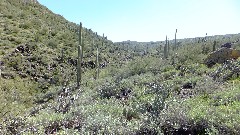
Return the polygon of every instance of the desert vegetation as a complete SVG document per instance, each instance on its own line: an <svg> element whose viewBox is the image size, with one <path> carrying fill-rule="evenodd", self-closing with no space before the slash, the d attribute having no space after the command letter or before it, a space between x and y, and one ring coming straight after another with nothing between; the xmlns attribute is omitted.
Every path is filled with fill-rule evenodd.
<svg viewBox="0 0 240 135"><path fill-rule="evenodd" d="M147 134L157 135L162 134L240 134L240 118L239 114L240 108L240 59L228 59L221 63L215 63L210 67L206 65L205 60L211 52L220 48L223 43L234 42L232 48L240 50L239 43L240 34L234 34L210 36L187 39L177 39L155 42L145 42L127 41L114 43L105 36L101 36L92 30L83 26L81 30L81 41L79 41L80 25L68 21L61 16L53 13L36 1L20 0L0 0L0 70L0 134L134 134L138 135ZM81 78L77 77L80 68Z"/></svg>

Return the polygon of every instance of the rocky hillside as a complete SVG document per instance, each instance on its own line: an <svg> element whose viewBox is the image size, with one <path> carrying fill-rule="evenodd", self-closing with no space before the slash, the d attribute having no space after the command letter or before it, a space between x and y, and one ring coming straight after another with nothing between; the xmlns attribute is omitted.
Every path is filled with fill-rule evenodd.
<svg viewBox="0 0 240 135"><path fill-rule="evenodd" d="M1 35L0 49L1 79L2 77L1 86L1 92L3 103L13 104L9 101L15 101L16 99L12 98L8 99L12 93L16 93L17 97L21 103L18 104L28 107L23 103L27 102L32 105L33 96L38 93L46 93L51 87L68 85L74 83L76 79L76 75L75 70L77 53L78 37L78 29L79 25L68 21L61 16L53 13L45 7L41 5L36 1L26 0L13 0L11 1L1 0L0 5L1 11L0 15L1 25L0 29ZM91 61L95 61L96 53L96 46L98 43L101 49L100 57L101 55L100 64L107 63L108 54L111 54L107 48L107 46L111 48L112 42L108 40L105 40L103 46L101 40L103 38L91 30L84 28L83 30L85 43L83 64L84 71L89 69ZM1 115L5 114L7 110L6 111L1 111ZM3 110L8 104L1 106ZM93 40L95 40L95 45L91 44ZM25 89L25 87L29 87L29 89ZM13 107L13 110L15 106L9 105Z"/></svg>

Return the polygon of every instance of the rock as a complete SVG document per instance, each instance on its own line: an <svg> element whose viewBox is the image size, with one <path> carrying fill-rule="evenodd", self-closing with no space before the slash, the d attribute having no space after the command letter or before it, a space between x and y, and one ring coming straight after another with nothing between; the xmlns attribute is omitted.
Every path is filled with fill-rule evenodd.
<svg viewBox="0 0 240 135"><path fill-rule="evenodd" d="M9 72L1 72L1 77L5 78L6 79L14 79L15 77L15 75L13 73Z"/></svg>
<svg viewBox="0 0 240 135"><path fill-rule="evenodd" d="M22 44L16 47L18 48L15 49L15 53L18 53L19 52L23 54L24 53L28 53L26 54L30 53L30 51L29 47L25 44Z"/></svg>
<svg viewBox="0 0 240 135"><path fill-rule="evenodd" d="M182 88L185 89L193 89L195 87L196 83L186 82L188 83L183 84Z"/></svg>
<svg viewBox="0 0 240 135"><path fill-rule="evenodd" d="M22 72L20 72L18 73L21 78L26 78L27 76L27 74Z"/></svg>
<svg viewBox="0 0 240 135"><path fill-rule="evenodd" d="M3 66L4 64L4 62L2 61L0 61L0 66Z"/></svg>
<svg viewBox="0 0 240 135"><path fill-rule="evenodd" d="M232 54L231 54L233 59L238 59L236 58L240 57L240 50L232 50Z"/></svg>
<svg viewBox="0 0 240 135"><path fill-rule="evenodd" d="M69 57L67 61L68 61L68 63L74 66L78 65L77 64L77 59L76 59Z"/></svg>
<svg viewBox="0 0 240 135"><path fill-rule="evenodd" d="M231 48L232 44L233 43L226 43L222 45L220 46L222 47Z"/></svg>
<svg viewBox="0 0 240 135"><path fill-rule="evenodd" d="M121 92L117 94L116 98L119 99L124 99L122 100L128 99L129 96L132 90L128 88L125 88L121 89Z"/></svg>
<svg viewBox="0 0 240 135"><path fill-rule="evenodd" d="M211 67L217 63L221 64L227 61L227 60L236 59L239 57L240 57L240 50L236 50L231 48L224 47L222 48L221 48L215 51L210 54L209 55L205 60L204 63L209 67Z"/></svg>

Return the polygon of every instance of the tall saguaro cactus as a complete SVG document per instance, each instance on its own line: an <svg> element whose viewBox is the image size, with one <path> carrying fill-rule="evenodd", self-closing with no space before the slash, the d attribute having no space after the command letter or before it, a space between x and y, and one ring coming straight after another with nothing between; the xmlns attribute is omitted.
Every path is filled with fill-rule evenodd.
<svg viewBox="0 0 240 135"><path fill-rule="evenodd" d="M213 49L214 52L216 49L216 40L214 40Z"/></svg>
<svg viewBox="0 0 240 135"><path fill-rule="evenodd" d="M61 49L61 61L64 61L64 51L65 50Z"/></svg>
<svg viewBox="0 0 240 135"><path fill-rule="evenodd" d="M92 34L92 47L91 50L93 55L93 52L95 44L95 37L94 36L96 35Z"/></svg>
<svg viewBox="0 0 240 135"><path fill-rule="evenodd" d="M96 61L96 68L97 66L96 73L96 79L99 79L99 45L97 43L97 48ZM103 37L104 39L104 35L103 33ZM103 45L103 40L102 43Z"/></svg>
<svg viewBox="0 0 240 135"><path fill-rule="evenodd" d="M82 58L83 54L82 56L83 52L82 43L82 24L80 21L79 34L79 39L78 52L77 67L77 87L80 87L81 79L81 66Z"/></svg>
<svg viewBox="0 0 240 135"><path fill-rule="evenodd" d="M167 35L166 38L166 42L164 48L164 58L166 59L167 58L167 54L168 44Z"/></svg>
<svg viewBox="0 0 240 135"><path fill-rule="evenodd" d="M170 48L169 41L169 37L167 43L168 44L167 47L167 57L170 53Z"/></svg>
<svg viewBox="0 0 240 135"><path fill-rule="evenodd" d="M176 40L177 29L176 28L175 37L175 43L174 50L177 49L177 45Z"/></svg>

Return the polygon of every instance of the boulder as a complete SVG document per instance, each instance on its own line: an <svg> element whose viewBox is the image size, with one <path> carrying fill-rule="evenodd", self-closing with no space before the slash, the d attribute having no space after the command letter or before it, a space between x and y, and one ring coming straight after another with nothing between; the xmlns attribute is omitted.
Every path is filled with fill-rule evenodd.
<svg viewBox="0 0 240 135"><path fill-rule="evenodd" d="M14 79L15 78L15 74L11 72L1 72L1 74L0 74L2 78L7 79Z"/></svg>
<svg viewBox="0 0 240 135"><path fill-rule="evenodd" d="M226 43L222 45L220 46L222 47L231 48L232 47L232 43Z"/></svg>
<svg viewBox="0 0 240 135"><path fill-rule="evenodd" d="M227 61L227 60L236 59L239 57L240 57L240 50L236 50L232 48L231 48L224 47L220 48L217 50L209 54L207 58L205 59L204 63L209 67L210 67L216 64L217 63L221 64Z"/></svg>

